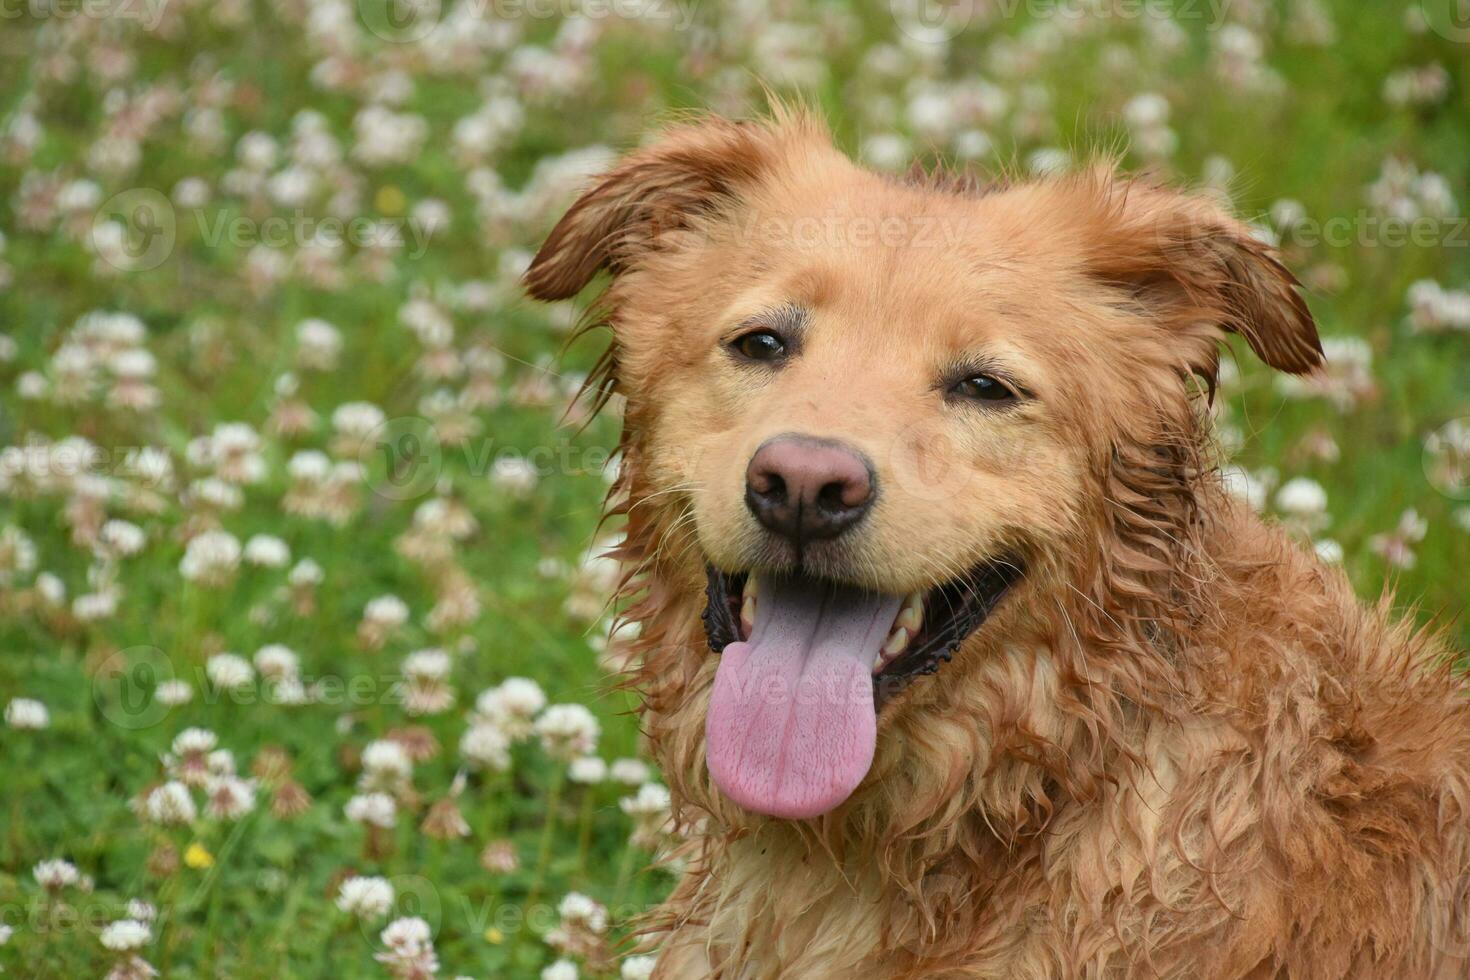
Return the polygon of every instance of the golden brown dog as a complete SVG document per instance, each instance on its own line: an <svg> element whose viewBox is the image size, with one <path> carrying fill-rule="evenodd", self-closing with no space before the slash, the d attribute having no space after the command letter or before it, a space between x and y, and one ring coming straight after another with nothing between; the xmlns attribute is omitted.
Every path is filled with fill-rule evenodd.
<svg viewBox="0 0 1470 980"><path fill-rule="evenodd" d="M779 110L771 122L695 121L637 152L578 201L552 233L525 277L535 298L571 298L604 269L612 278L596 309L614 338L598 380L625 398L623 468L609 507L625 517L628 617L642 625L636 682L646 698L644 722L687 831L687 874L648 927L664 948L659 977L976 977L1445 978L1470 976L1470 704L1441 642L1356 601L1344 576L1231 500L1212 469L1207 415L1221 339L1233 332L1272 368L1305 374L1322 361L1315 326L1290 274L1214 201L1116 177L1109 168L991 189L938 178L889 179L854 166L808 115Z"/></svg>

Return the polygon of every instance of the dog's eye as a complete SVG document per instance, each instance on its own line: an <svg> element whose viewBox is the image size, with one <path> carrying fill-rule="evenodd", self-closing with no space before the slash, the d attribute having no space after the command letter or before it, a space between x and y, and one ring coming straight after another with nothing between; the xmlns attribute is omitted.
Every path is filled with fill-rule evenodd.
<svg viewBox="0 0 1470 980"><path fill-rule="evenodd" d="M964 398L979 401L997 402L1013 400L1017 397L1015 391L1009 386L995 377L985 374L978 374L959 381L951 389L954 394Z"/></svg>
<svg viewBox="0 0 1470 980"><path fill-rule="evenodd" d="M779 335L767 330L758 330L740 336L731 343L731 347L741 356L754 361L775 361L784 357L787 351L786 344Z"/></svg>

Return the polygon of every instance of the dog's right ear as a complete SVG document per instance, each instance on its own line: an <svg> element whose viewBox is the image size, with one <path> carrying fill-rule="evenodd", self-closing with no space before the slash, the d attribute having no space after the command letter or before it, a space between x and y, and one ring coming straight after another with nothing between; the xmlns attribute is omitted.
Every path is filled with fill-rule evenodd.
<svg viewBox="0 0 1470 980"><path fill-rule="evenodd" d="M696 217L715 213L738 197L739 191L767 174L780 158L783 141L814 130L814 123L803 114L781 113L771 122L736 122L714 117L673 128L650 146L633 153L576 202L553 229L522 279L531 297L542 300L561 300L579 293L601 269L617 275L648 251L658 249L667 233L688 228Z"/></svg>

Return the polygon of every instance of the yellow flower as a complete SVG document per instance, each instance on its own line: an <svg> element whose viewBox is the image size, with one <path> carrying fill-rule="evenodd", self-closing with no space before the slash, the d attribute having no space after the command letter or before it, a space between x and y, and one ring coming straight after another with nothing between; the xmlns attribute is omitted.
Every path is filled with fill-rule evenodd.
<svg viewBox="0 0 1470 980"><path fill-rule="evenodd" d="M404 193L394 185L385 185L376 192L375 199L375 206L382 214L395 215L402 213L407 203Z"/></svg>
<svg viewBox="0 0 1470 980"><path fill-rule="evenodd" d="M504 934L499 928L492 926L485 930L484 937L487 942L498 945L504 941Z"/></svg>
<svg viewBox="0 0 1470 980"><path fill-rule="evenodd" d="M196 869L204 869L213 866L215 858L201 843L195 842L190 844L185 853L184 859L187 866Z"/></svg>

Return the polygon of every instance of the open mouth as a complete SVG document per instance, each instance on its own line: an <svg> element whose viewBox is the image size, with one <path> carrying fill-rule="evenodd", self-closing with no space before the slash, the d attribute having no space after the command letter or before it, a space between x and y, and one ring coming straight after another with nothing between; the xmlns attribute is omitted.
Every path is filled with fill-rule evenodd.
<svg viewBox="0 0 1470 980"><path fill-rule="evenodd" d="M876 715L886 703L919 676L935 672L986 619L1023 573L1019 561L987 561L965 576L918 594L889 595L810 577L708 571L708 603L703 617L711 648L721 654L707 720L707 755L711 774L727 795L745 808L796 820L826 812L847 798L870 768L876 740Z"/></svg>
<svg viewBox="0 0 1470 980"><path fill-rule="evenodd" d="M979 628L1022 574L1021 566L1012 560L985 563L963 578L905 596L871 664L875 710L881 710L884 704L919 676L934 673L951 658L963 641ZM725 573L711 566L707 570L707 605L702 617L711 649L718 654L733 642L750 640L760 607L761 577L746 573ZM790 587L788 578L769 579L767 589ZM829 585L832 590L860 591L847 586ZM891 598L867 594L877 600Z"/></svg>

